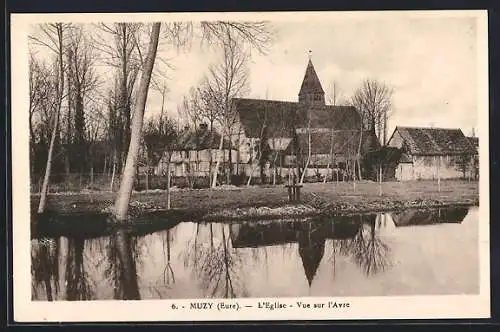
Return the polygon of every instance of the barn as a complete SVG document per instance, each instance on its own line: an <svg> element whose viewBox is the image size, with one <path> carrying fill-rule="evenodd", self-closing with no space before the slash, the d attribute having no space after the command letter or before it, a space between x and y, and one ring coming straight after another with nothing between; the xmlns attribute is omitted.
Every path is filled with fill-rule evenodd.
<svg viewBox="0 0 500 332"><path fill-rule="evenodd" d="M413 127L407 127L397 126L388 142L388 146L400 149L401 155L396 167L395 178L400 181L415 180L457 179L470 178L473 171L474 157L476 153L476 149L470 142L460 129Z"/></svg>

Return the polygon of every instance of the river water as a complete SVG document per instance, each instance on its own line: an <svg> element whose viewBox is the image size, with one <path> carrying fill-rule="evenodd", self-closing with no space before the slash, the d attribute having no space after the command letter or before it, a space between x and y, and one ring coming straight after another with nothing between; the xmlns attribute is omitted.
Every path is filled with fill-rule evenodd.
<svg viewBox="0 0 500 332"><path fill-rule="evenodd" d="M52 235L39 230L32 238L32 300L52 300L141 299L261 297L421 295L456 294L475 294L479 293L478 209L474 207L427 210L409 210L405 212L332 217L315 220L250 221L236 224L179 222L165 229L146 231L120 230L99 234L82 232Z"/></svg>

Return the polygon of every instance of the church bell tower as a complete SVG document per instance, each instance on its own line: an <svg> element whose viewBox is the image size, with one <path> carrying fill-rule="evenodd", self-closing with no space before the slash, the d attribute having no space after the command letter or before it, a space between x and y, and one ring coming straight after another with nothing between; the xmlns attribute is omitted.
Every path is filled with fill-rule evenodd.
<svg viewBox="0 0 500 332"><path fill-rule="evenodd" d="M325 106L325 94L315 70L311 60L311 51L309 51L309 59L304 78L298 95L299 99L299 103L307 104L313 106Z"/></svg>

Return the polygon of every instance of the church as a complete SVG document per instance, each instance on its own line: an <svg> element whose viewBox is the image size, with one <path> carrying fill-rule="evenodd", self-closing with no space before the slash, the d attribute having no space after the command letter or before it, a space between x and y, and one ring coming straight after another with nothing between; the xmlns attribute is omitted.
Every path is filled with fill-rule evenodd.
<svg viewBox="0 0 500 332"><path fill-rule="evenodd" d="M300 177L304 172L305 178L336 180L347 180L357 173L358 161L367 153L381 147L373 131L363 130L360 115L354 106L327 105L325 101L325 93L311 59L309 59L303 80L299 90L297 102L257 99L233 98L232 103L233 110L237 115L241 136L239 140L238 160L244 170L245 175L255 177L286 177L291 172Z"/></svg>

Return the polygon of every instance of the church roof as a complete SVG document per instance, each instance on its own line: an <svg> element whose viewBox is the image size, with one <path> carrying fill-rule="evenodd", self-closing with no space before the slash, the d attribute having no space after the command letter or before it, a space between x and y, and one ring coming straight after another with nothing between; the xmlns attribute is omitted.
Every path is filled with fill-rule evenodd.
<svg viewBox="0 0 500 332"><path fill-rule="evenodd" d="M243 127L246 137L258 138L262 137L263 131L271 132L281 137L291 137L296 119L297 110L299 106L298 103L292 102L270 100L234 98L232 100L233 109L239 114L240 123Z"/></svg>
<svg viewBox="0 0 500 332"><path fill-rule="evenodd" d="M358 130L361 120L359 114L353 106L334 106L328 105L309 108L307 112L300 103L294 102L255 99L233 98L233 109L238 113L241 124L247 137L260 138L263 128L277 137L292 137L294 128L308 128L308 118L311 118L310 128L327 128L337 130Z"/></svg>
<svg viewBox="0 0 500 332"><path fill-rule="evenodd" d="M317 132L311 131L311 153L321 155L329 155L331 150L335 156L354 157L358 151L360 140L360 132L355 130L326 131ZM361 154L363 155L373 150L380 148L380 144L372 148L373 142L378 142L377 138L372 136L372 131L364 129L362 139ZM297 134L298 143L299 149L307 154L309 147L309 132L306 130Z"/></svg>
<svg viewBox="0 0 500 332"><path fill-rule="evenodd" d="M313 65L311 60L309 60L306 70L305 74L300 90L299 95L314 93L319 93L324 94L324 91L322 87L319 79Z"/></svg>

